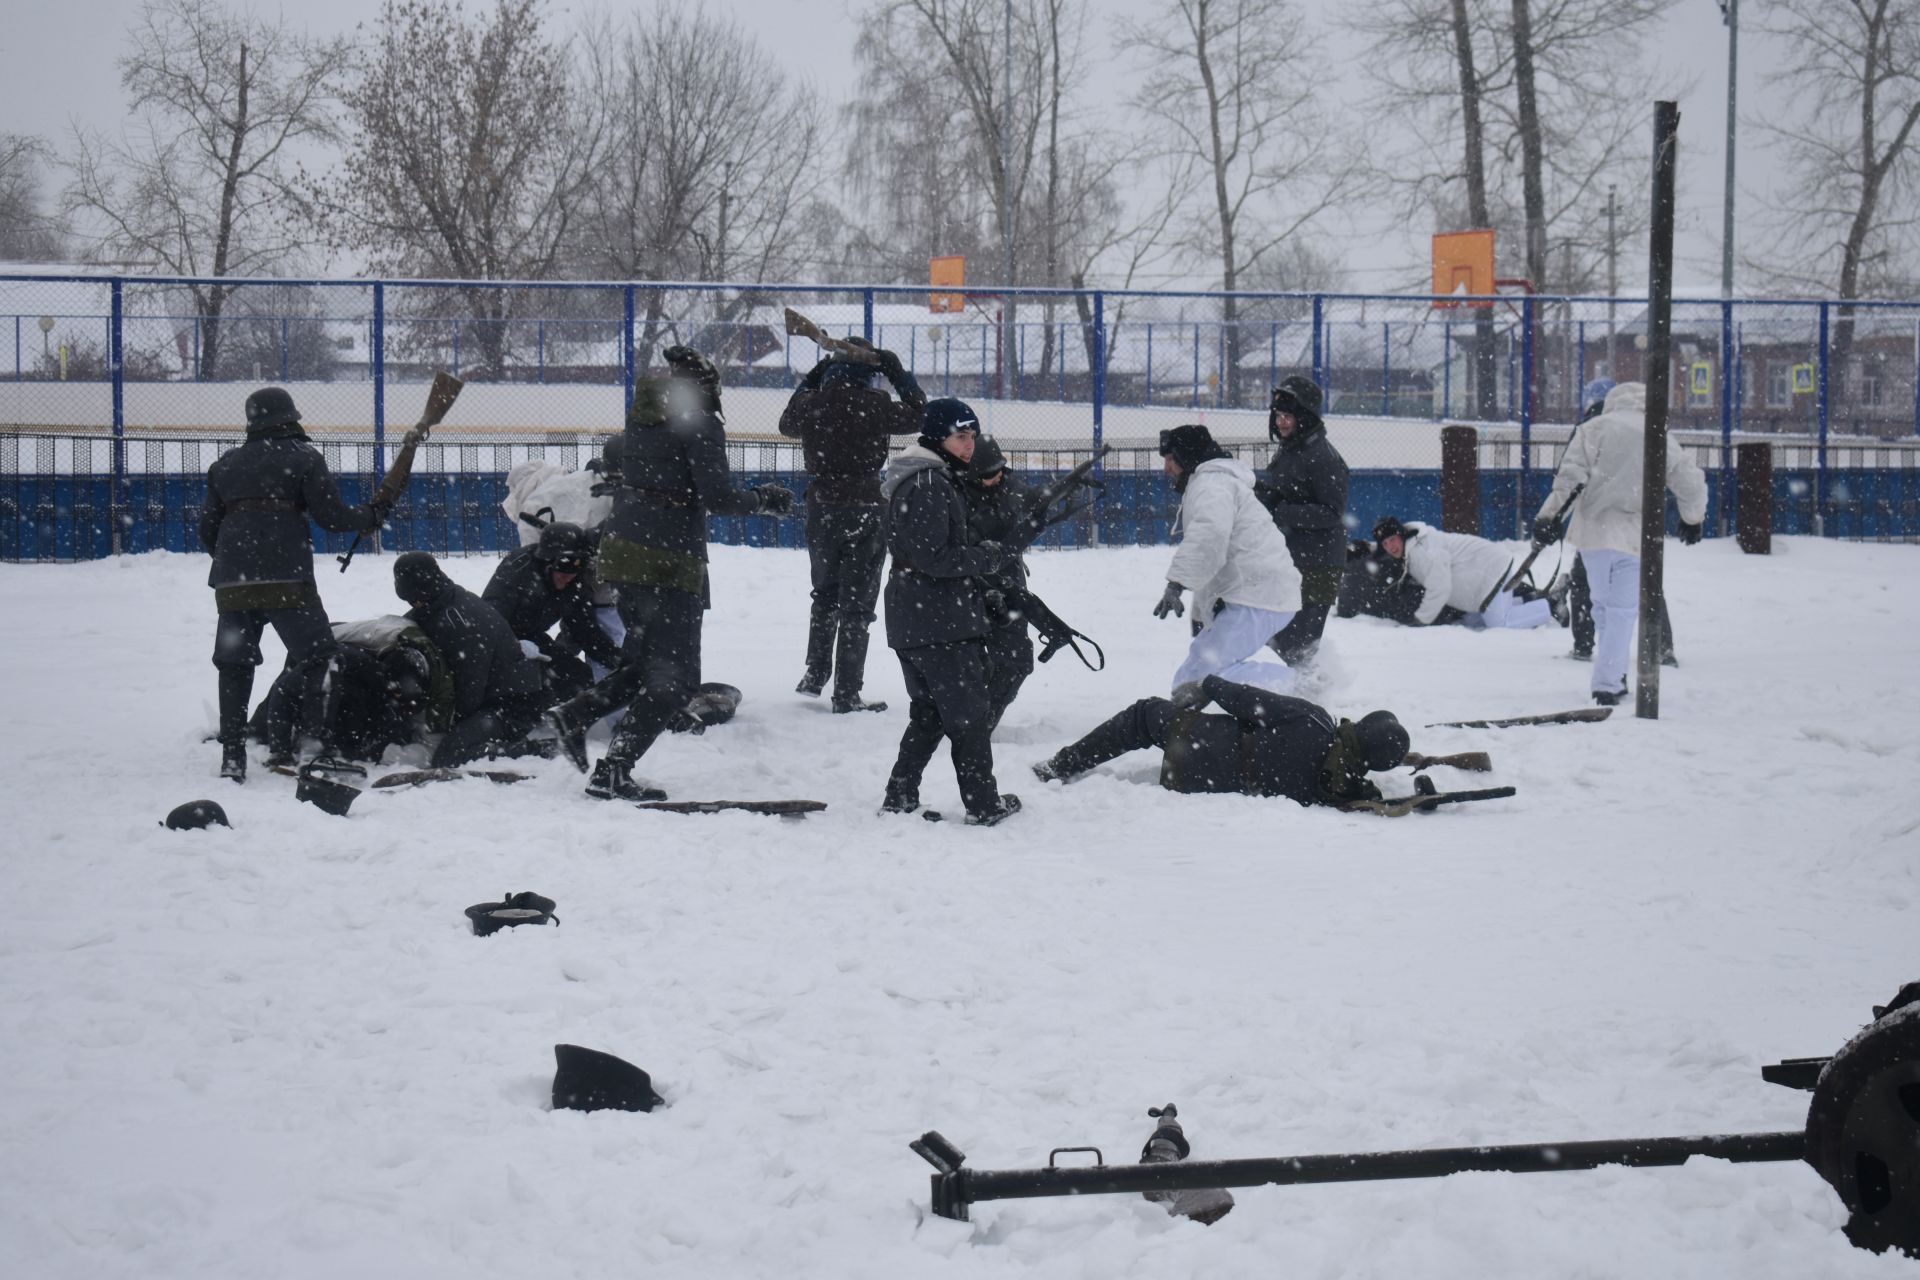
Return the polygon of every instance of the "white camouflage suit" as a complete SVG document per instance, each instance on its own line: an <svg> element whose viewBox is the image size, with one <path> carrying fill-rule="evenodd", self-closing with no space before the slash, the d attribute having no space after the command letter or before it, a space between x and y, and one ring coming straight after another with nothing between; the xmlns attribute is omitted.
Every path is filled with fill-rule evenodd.
<svg viewBox="0 0 1920 1280"><path fill-rule="evenodd" d="M1248 661L1299 611L1301 578L1283 537L1254 493L1254 474L1247 464L1235 458L1213 458L1199 464L1188 477L1176 525L1181 540L1166 577L1193 590L1192 617L1201 626L1172 682L1174 689L1215 674L1231 681L1285 693L1292 687L1292 673L1281 663Z"/></svg>
<svg viewBox="0 0 1920 1280"><path fill-rule="evenodd" d="M1580 426L1569 445L1539 515L1545 517L1558 510L1576 486L1586 485L1573 510L1566 536L1585 566L1591 588L1596 633L1591 688L1596 693L1623 693L1639 611L1640 540L1646 400L1645 384L1633 382L1618 384L1606 397L1603 413ZM1674 494L1681 522L1697 525L1705 521L1707 490L1704 474L1683 448L1669 446L1665 487Z"/></svg>
<svg viewBox="0 0 1920 1280"><path fill-rule="evenodd" d="M1411 522L1405 526L1404 554L1408 575L1424 589L1415 617L1423 625L1431 625L1447 605L1468 614L1467 624L1524 629L1548 624L1553 620L1550 607L1544 599L1518 602L1511 591L1494 592L1513 570L1513 557L1502 546L1477 536L1443 531Z"/></svg>

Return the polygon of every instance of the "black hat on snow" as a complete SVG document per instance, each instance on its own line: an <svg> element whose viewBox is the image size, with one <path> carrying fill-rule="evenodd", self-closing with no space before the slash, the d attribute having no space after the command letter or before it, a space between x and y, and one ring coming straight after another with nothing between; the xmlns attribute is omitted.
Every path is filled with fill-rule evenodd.
<svg viewBox="0 0 1920 1280"><path fill-rule="evenodd" d="M1321 413L1322 395L1321 389L1312 379L1302 375L1289 375L1273 390L1270 405L1269 430L1271 436L1278 437L1278 429L1273 423L1273 415L1282 411L1292 415L1304 429L1322 425Z"/></svg>
<svg viewBox="0 0 1920 1280"><path fill-rule="evenodd" d="M1213 439L1207 427L1197 424L1185 424L1159 433L1159 452L1162 457L1171 456L1185 473L1190 473L1203 463L1210 460L1232 456Z"/></svg>
<svg viewBox="0 0 1920 1280"><path fill-rule="evenodd" d="M452 583L430 553L423 551L409 551L396 558L393 571L395 590L400 599L413 606L422 606L430 603L452 587Z"/></svg>
<svg viewBox="0 0 1920 1280"><path fill-rule="evenodd" d="M303 772L298 779L296 787L296 800L311 804L325 812L337 816L345 816L360 793L360 789L313 772Z"/></svg>
<svg viewBox="0 0 1920 1280"><path fill-rule="evenodd" d="M249 432L273 427L300 423L301 417L289 392L279 386L268 386L251 393L244 404Z"/></svg>
<svg viewBox="0 0 1920 1280"><path fill-rule="evenodd" d="M531 925L560 924L554 912L557 905L553 900L532 892L505 894L500 901L475 904L464 911L476 936L489 936L503 928Z"/></svg>
<svg viewBox="0 0 1920 1280"><path fill-rule="evenodd" d="M1405 760L1410 744L1409 734L1393 713L1382 709L1368 714L1357 723L1356 730L1370 770L1383 771L1395 768Z"/></svg>
<svg viewBox="0 0 1920 1280"><path fill-rule="evenodd" d="M568 1044L556 1044L554 1048L557 1064L552 1089L553 1108L587 1111L610 1109L648 1112L666 1102L653 1088L648 1072L608 1053Z"/></svg>
<svg viewBox="0 0 1920 1280"><path fill-rule="evenodd" d="M206 828L212 825L231 826L221 805L212 800L196 800L175 807L164 820L163 825L169 830L197 830Z"/></svg>

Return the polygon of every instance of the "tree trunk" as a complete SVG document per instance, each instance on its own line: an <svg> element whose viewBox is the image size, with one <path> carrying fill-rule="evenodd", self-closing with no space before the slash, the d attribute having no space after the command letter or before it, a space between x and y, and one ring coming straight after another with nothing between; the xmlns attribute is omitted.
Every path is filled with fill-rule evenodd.
<svg viewBox="0 0 1920 1280"><path fill-rule="evenodd" d="M1526 271L1532 292L1544 289L1548 274L1546 219L1543 174L1543 145L1535 83L1530 0L1512 0L1515 76L1523 171L1523 193L1526 236ZM1520 372L1528 391L1533 389L1534 369L1530 364ZM1538 324L1537 308L1533 323Z"/></svg>
<svg viewBox="0 0 1920 1280"><path fill-rule="evenodd" d="M1210 149L1209 160L1212 171L1221 253L1223 290L1230 295L1237 289L1236 214L1229 197L1227 164L1220 120L1222 105L1212 66L1208 40L1210 29L1210 0L1195 0L1197 20L1193 23L1197 64L1207 101ZM1229 296L1223 299L1222 320L1227 346L1227 371L1226 388L1229 402L1237 404L1239 338L1237 322L1237 299Z"/></svg>
<svg viewBox="0 0 1920 1280"><path fill-rule="evenodd" d="M1462 104L1464 159L1470 221L1476 229L1490 226L1485 173L1484 134L1480 110L1480 89L1466 0L1452 0L1452 23ZM1497 415L1497 373L1493 316L1489 307L1476 308L1475 332L1472 342L1472 389L1475 417L1489 421Z"/></svg>
<svg viewBox="0 0 1920 1280"><path fill-rule="evenodd" d="M1044 282L1051 289L1059 286L1060 224L1058 209L1059 163L1058 147L1060 107L1063 92L1059 32L1061 0L1049 0L1048 12L1051 58L1049 103ZM1043 307L1044 327L1040 371L1043 378L1050 374L1055 356L1054 301L1050 296Z"/></svg>

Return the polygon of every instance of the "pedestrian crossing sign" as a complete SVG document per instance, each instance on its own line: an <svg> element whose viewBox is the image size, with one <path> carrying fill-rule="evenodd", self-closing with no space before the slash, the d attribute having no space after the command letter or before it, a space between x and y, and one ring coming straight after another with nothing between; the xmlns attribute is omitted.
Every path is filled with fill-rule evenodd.
<svg viewBox="0 0 1920 1280"><path fill-rule="evenodd" d="M1801 363L1792 366L1792 389L1795 394L1812 394L1815 390L1814 367L1812 363Z"/></svg>

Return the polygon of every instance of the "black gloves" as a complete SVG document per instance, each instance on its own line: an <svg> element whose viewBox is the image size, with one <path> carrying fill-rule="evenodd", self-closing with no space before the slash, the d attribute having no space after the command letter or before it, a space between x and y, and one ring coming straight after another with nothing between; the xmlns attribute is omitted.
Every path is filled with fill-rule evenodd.
<svg viewBox="0 0 1920 1280"><path fill-rule="evenodd" d="M377 525L383 525L387 522L394 505L393 500L377 492L367 505L374 516Z"/></svg>
<svg viewBox="0 0 1920 1280"><path fill-rule="evenodd" d="M1563 528L1559 519L1543 516L1535 519L1532 528L1532 536L1535 543L1542 546L1551 545L1559 541L1563 535Z"/></svg>
<svg viewBox="0 0 1920 1280"><path fill-rule="evenodd" d="M794 496L791 490L777 485L760 485L753 490L759 501L759 513L780 516L790 514L794 506Z"/></svg>
<svg viewBox="0 0 1920 1280"><path fill-rule="evenodd" d="M1185 589L1180 583L1169 581L1160 600L1153 609L1154 616L1158 619L1163 619L1170 614L1177 617L1184 616L1185 608L1181 597Z"/></svg>
<svg viewBox="0 0 1920 1280"><path fill-rule="evenodd" d="M1694 545L1700 542L1703 535L1703 523L1688 523L1683 521L1678 524L1677 534L1683 545Z"/></svg>

